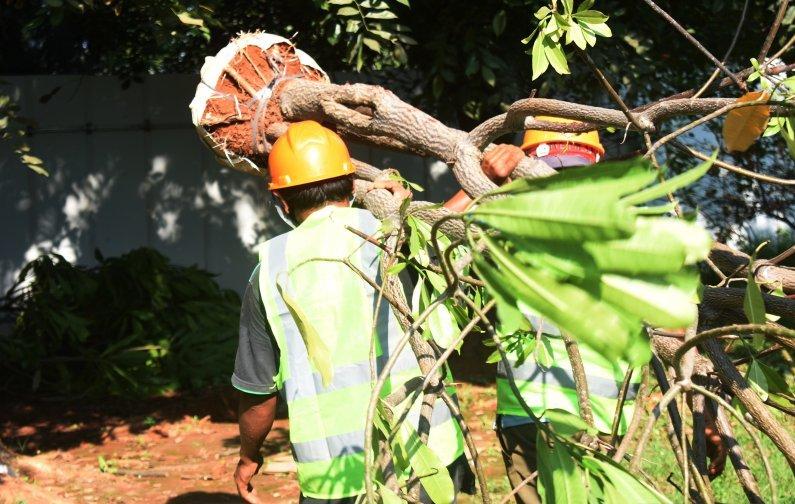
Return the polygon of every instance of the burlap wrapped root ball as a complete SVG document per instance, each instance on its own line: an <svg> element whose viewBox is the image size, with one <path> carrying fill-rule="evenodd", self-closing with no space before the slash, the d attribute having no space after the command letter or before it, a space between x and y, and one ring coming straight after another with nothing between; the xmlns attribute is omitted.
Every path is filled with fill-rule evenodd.
<svg viewBox="0 0 795 504"><path fill-rule="evenodd" d="M213 152L220 163L230 168L264 177L267 166L267 154L270 149L266 134L270 128L274 128L283 121L278 102L278 95L287 83L295 79L304 79L329 82L328 77L311 56L295 48L288 39L268 33L257 32L240 34L214 56L206 58L201 70L201 79L190 106L193 122L201 139Z"/></svg>

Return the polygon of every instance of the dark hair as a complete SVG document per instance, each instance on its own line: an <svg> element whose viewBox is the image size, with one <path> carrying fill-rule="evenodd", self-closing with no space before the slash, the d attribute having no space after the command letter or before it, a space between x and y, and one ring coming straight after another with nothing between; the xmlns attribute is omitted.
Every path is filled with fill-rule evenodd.
<svg viewBox="0 0 795 504"><path fill-rule="evenodd" d="M346 200L352 198L353 188L353 174L340 177L324 180L317 182L293 187L281 189L277 191L287 204L289 208L290 217L297 221L296 215L304 211L321 207L330 202L334 202Z"/></svg>

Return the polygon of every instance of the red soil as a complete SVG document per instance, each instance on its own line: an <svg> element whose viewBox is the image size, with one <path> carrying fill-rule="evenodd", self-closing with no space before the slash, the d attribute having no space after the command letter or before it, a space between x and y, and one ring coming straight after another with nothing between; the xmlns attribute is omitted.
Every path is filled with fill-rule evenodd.
<svg viewBox="0 0 795 504"><path fill-rule="evenodd" d="M262 167L266 166L267 158L263 142L264 133L269 125L283 121L277 98L285 83L279 81L275 86L272 97L260 115L256 144L253 137L253 123L259 103L246 88L247 86L224 71L215 86L215 90L222 95L209 100L201 122L216 140L228 150L240 156L247 157ZM274 79L274 68L279 79L295 76L311 80L323 80L321 73L314 69L301 64L291 45L284 43L271 46L266 52L256 46L247 46L233 58L229 65L256 91L268 86Z"/></svg>

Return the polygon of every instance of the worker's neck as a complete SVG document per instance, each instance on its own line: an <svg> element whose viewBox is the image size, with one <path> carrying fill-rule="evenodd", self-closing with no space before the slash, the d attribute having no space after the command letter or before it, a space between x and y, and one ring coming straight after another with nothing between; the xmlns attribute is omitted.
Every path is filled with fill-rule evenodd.
<svg viewBox="0 0 795 504"><path fill-rule="evenodd" d="M296 214L296 218L299 224L300 223L307 219L311 214L328 206L349 207L350 205L350 200L346 199L345 200L333 201L327 202L321 206L299 212Z"/></svg>

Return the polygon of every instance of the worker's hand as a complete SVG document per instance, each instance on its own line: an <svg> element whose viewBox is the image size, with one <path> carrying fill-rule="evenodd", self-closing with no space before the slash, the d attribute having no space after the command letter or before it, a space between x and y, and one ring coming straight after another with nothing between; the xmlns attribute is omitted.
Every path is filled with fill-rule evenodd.
<svg viewBox="0 0 795 504"><path fill-rule="evenodd" d="M240 496L243 501L249 504L259 504L261 503L251 482L252 478L259 470L262 464L262 459L260 456L259 460L252 460L246 457L241 457L238 463L234 474L234 478L237 489Z"/></svg>
<svg viewBox="0 0 795 504"><path fill-rule="evenodd" d="M511 175L519 163L525 156L524 152L519 148L513 145L507 144L500 144L495 147L484 154L481 164L481 169L487 177L496 183L502 183L507 177Z"/></svg>
<svg viewBox="0 0 795 504"><path fill-rule="evenodd" d="M710 464L708 468L708 473L710 480L714 479L724 471L727 455L727 448L715 425L714 420L708 418L705 428L706 446L707 455L710 460Z"/></svg>
<svg viewBox="0 0 795 504"><path fill-rule="evenodd" d="M373 184L372 189L385 189L391 192L397 198L402 200L413 197L411 191L405 188L402 183L396 180L376 180Z"/></svg>

